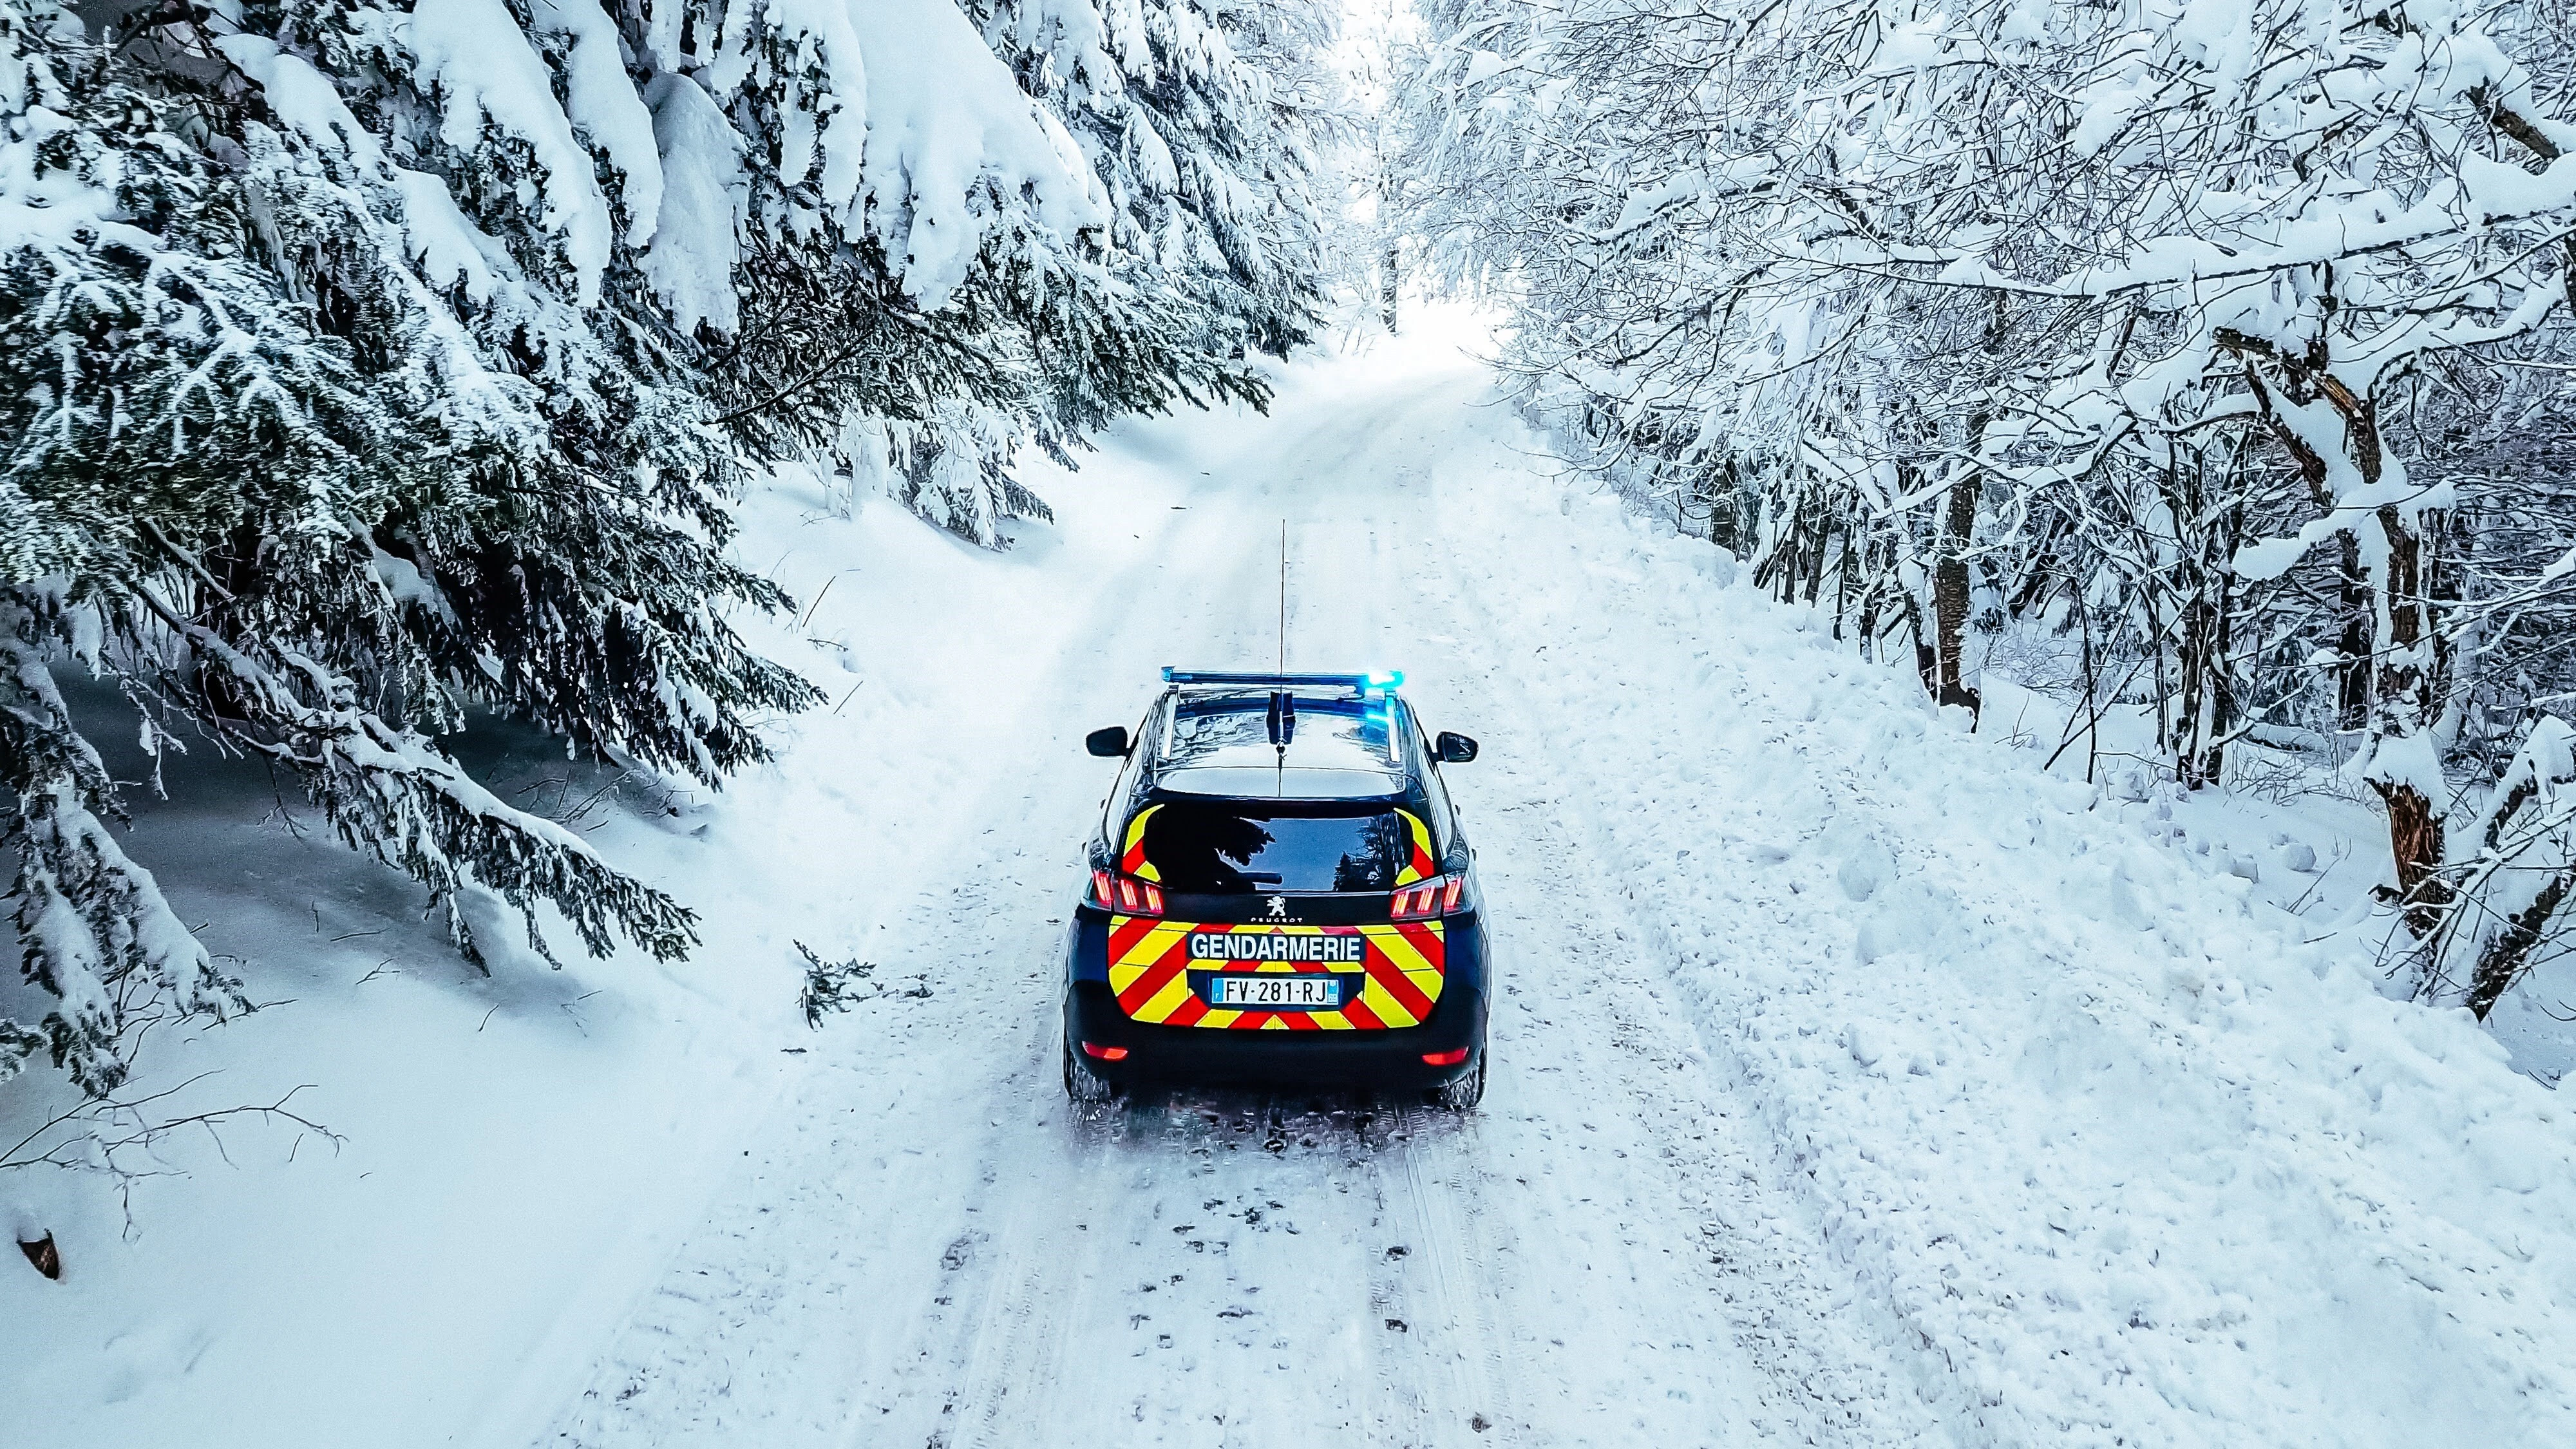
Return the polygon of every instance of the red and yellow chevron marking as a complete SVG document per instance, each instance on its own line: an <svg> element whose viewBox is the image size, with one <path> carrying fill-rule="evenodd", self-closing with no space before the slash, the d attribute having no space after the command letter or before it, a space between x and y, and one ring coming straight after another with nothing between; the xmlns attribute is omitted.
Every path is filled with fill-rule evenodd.
<svg viewBox="0 0 2576 1449"><path fill-rule="evenodd" d="M1110 984L1127 1016L1141 1022L1242 1030L1366 1030L1414 1026L1427 1017L1441 993L1445 970L1444 922L1432 921L1337 927L1297 925L1207 924L1113 915L1108 949ZM1360 997L1337 1011L1267 1011L1212 1008L1191 988L1188 937L1202 933L1311 935L1356 934L1362 938L1365 980ZM1306 962L1229 963L1224 969L1266 972L1329 971L1328 966Z"/></svg>
<svg viewBox="0 0 2576 1449"><path fill-rule="evenodd" d="M1160 883L1159 872L1146 858L1143 846L1143 838L1149 819L1163 807L1158 804L1139 811L1129 823L1121 856L1120 871L1139 880Z"/></svg>
<svg viewBox="0 0 2576 1449"><path fill-rule="evenodd" d="M1407 859L1399 868L1395 884L1400 887L1417 883L1432 878L1438 871L1432 851L1430 834L1424 823L1407 811L1397 810L1396 814L1406 823L1410 836Z"/></svg>

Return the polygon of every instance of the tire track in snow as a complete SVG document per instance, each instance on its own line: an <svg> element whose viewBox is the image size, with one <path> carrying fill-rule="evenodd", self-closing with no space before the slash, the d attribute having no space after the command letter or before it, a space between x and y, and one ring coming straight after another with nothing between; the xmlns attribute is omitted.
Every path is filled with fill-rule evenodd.
<svg viewBox="0 0 2576 1449"><path fill-rule="evenodd" d="M1503 1369L1509 1343L1498 1321L1501 1299L1466 1260L1466 1245L1474 1241L1484 1252L1511 1246L1509 1220L1487 1210L1482 1187L1477 1124L1470 1118L1433 1133L1415 1132L1391 1169L1379 1158L1381 1200L1391 1226L1404 1230L1408 1273L1396 1275L1391 1303L1400 1307L1415 1349L1415 1367L1428 1369L1423 1405L1424 1443L1439 1442L1435 1435L1460 1425L1499 1444L1519 1443L1520 1420L1506 1391L1508 1378ZM1409 1127L1443 1114L1408 1105L1400 1116Z"/></svg>
<svg viewBox="0 0 2576 1449"><path fill-rule="evenodd" d="M1098 1157L1080 1144L1062 1165L1070 1170L1030 1175L996 1205L1005 1210L991 1232L1000 1239L979 1315L962 1356L963 1377L950 1398L953 1431L930 1441L960 1449L1009 1449L1041 1442L1050 1436L1057 1387L1068 1378L1072 1336L1089 1300L1099 1254L1095 1234L1075 1231L1075 1251L1068 1256L1027 1229L1029 1224L1064 1212L1087 1224L1099 1207Z"/></svg>
<svg viewBox="0 0 2576 1449"><path fill-rule="evenodd" d="M1531 743L1453 777L1483 849L1501 959L1494 1086L1479 1119L1302 1094L1169 1093L1076 1114L1056 1096L1053 929L1101 780L1056 758L1070 729L1132 715L1158 663L1273 658L1277 517L1292 515L1291 664L1377 664L1436 657L1426 626L1481 638L1441 532L1449 526L1423 468L1482 384L1448 379L1329 403L1331 416L1244 431L1236 487L1200 487L1146 554L1098 586L1073 650L1007 711L1039 780L997 775L933 852L962 887L922 891L885 933L905 972L929 967L940 994L904 1018L872 1018L889 1038L842 1052L764 1132L757 1160L662 1285L692 1302L639 1314L594 1382L643 1386L633 1400L586 1410L582 1444L979 1446L1086 1442L1266 1449L1365 1443L1421 1448L1864 1441L1826 1426L1860 1357L1819 1350L1835 1301L1800 1255L1818 1249L1783 1201L1615 902L1616 892L1538 776L1553 765L1502 676L1449 680L1467 715ZM1458 651L1492 669L1501 641Z"/></svg>
<svg viewBox="0 0 2576 1449"><path fill-rule="evenodd" d="M1517 1237L1508 1218L1487 1209L1478 1123L1392 1096L1380 1102L1370 1129L1358 1131L1384 1247L1367 1268L1370 1289L1360 1336L1370 1360L1371 1411L1362 1425L1368 1443L1408 1449L1439 1445L1520 1443L1505 1365L1513 1351L1501 1293L1466 1260L1471 1241L1489 1262L1508 1258ZM1408 432L1449 411L1454 384L1433 380L1380 400L1378 424L1356 435L1356 445L1310 481L1305 516L1291 525L1290 659L1315 668L1377 667L1397 662L1410 640L1401 600L1421 559L1412 544L1425 517L1419 471L1391 458Z"/></svg>
<svg viewBox="0 0 2576 1449"><path fill-rule="evenodd" d="M1060 962L1050 952L1040 958L1041 1008L1032 1013L1019 1068L999 1094L1006 1102L1041 1101L1037 1126L1051 1137L1033 1146L1021 1134L996 1131L980 1181L989 1190L965 1209L981 1219L982 1306L946 1357L951 1385L942 1400L939 1420L923 1441L934 1449L1009 1449L1054 1438L1068 1409L1066 1390L1084 1377L1074 1353L1109 1236L1110 1151L1130 1125L1062 1101L1055 1080L1060 1031L1055 1003ZM1209 527L1205 514L1192 511L1130 576L1127 586L1103 589L1107 609L1132 620L1154 596L1151 577L1172 559L1218 555L1242 544ZM1214 572L1185 573L1181 599L1164 598L1167 613L1205 626L1229 612ZM1095 678L1069 674L1060 685L1067 694L1110 694L1121 701L1110 713L1125 714L1135 684L1119 672L1104 669ZM1077 769L1056 775L1079 794L1099 783ZM1248 610L1233 607L1238 633L1254 629ZM870 1443L871 1424L854 1421L854 1444ZM1078 848L1080 829L1065 834L1067 852ZM1096 1396L1077 1394L1084 1407L1097 1411ZM1060 898L1048 890L1037 898L1051 904Z"/></svg>
<svg viewBox="0 0 2576 1449"><path fill-rule="evenodd" d="M1486 855L1487 893L1498 955L1494 1089L1469 1148L1452 1158L1414 1149L1391 1196L1433 1216L1413 1233L1445 1250L1403 1288L1420 1302L1466 1302L1498 1321L1544 1325L1525 1338L1485 1327L1473 1361L1415 1363L1432 1399L1487 1401L1463 1415L1478 1443L1525 1428L1531 1443L1723 1443L1754 1434L1811 1439L1809 1398L1749 1370L1734 1310L1755 1307L1783 1329L1796 1317L1752 1295L1730 1295L1702 1247L1711 1220L1681 1179L1733 1168L1747 1196L1769 1196L1743 1165L1754 1154L1733 1139L1709 1149L1712 1122L1731 1132L1719 1083L1688 1068L1699 1052L1674 1034L1673 1002L1652 990L1653 969L1636 960L1640 935L1604 908L1603 882L1548 810L1501 813L1483 805L1492 765L1452 775ZM1303 630L1337 633L1371 662L1460 652L1485 658L1488 678L1423 681L1466 700L1465 719L1516 723L1530 755L1500 771L1511 781L1545 767L1544 737L1493 677L1489 650L1423 647L1484 639L1483 621L1462 603L1449 517L1426 470L1398 466L1349 471L1372 480L1366 494L1317 500L1308 586L1295 617ZM1369 428L1381 458L1430 456L1482 383L1413 393ZM1491 1174L1517 1171L1522 1203L1496 1203L1481 1190ZM1476 1363L1493 1363L1492 1388L1458 1386ZM1534 1254L1515 1241L1522 1222L1545 1234ZM1502 1404L1501 1389L1527 1385L1533 1402ZM1561 1245L1572 1242L1575 1276L1562 1276ZM1777 1379L1799 1380L1795 1365L1776 1364ZM1446 622L1453 635L1428 635L1425 625ZM1829 1334L1820 1312L1805 1334ZM1329 559L1359 578L1331 577ZM1467 1164L1444 1175L1431 1164Z"/></svg>
<svg viewBox="0 0 2576 1449"><path fill-rule="evenodd" d="M1822 1271L1834 1255L1794 1188L1782 1178L1780 1145L1763 1140L1754 1114L1730 1103L1742 1069L1664 961L1644 949L1659 930L1613 882L1619 855L1588 802L1589 768L1563 750L1548 750L1549 732L1505 681L1511 669L1487 646L1485 624L1499 615L1479 603L1471 574L1458 565L1455 537L1441 540L1440 588L1420 588L1419 597L1449 621L1462 654L1480 664L1470 688L1490 717L1509 721L1532 763L1508 762L1500 772L1529 792L1513 815L1517 834L1499 855L1557 862L1549 877L1553 891L1578 893L1583 907L1560 918L1592 923L1588 955L1620 1051L1663 1066L1666 1081L1630 1087L1628 1101L1655 1122L1675 1195L1694 1209L1704 1246L1687 1268L1726 1306L1731 1336L1769 1381L1766 1398L1806 1420L1814 1443L1946 1443L1948 1436L1911 1395L1893 1392L1889 1347L1897 1338L1892 1321L1856 1336L1842 1318L1852 1306L1853 1289Z"/></svg>
<svg viewBox="0 0 2576 1449"><path fill-rule="evenodd" d="M658 1445L682 1438L762 1444L928 1442L962 1373L956 1359L927 1347L985 1271L969 1257L966 1274L940 1265L965 1223L996 1220L983 1210L1021 1152L1032 1104L1041 1102L1037 1130L1061 1128L1053 1057L1060 925L1044 921L1077 875L1072 857L1104 785L1091 771L1065 768L1030 777L999 770L967 799L909 802L968 827L920 832L919 880L926 883L890 916L869 952L889 979L927 969L935 992L927 1002L876 1003L818 1043L810 1074L755 1128L755 1146L670 1267L638 1299L583 1392L546 1443L574 1446ZM1158 599L1195 633L1233 616L1235 634L1253 633L1256 611L1232 607L1214 575L1167 566L1174 556L1220 556L1234 541L1187 510L1172 510L1163 536L1099 586L1060 669L963 725L969 749L993 758L1051 745L1070 704L1130 716L1145 658L1172 628L1127 637L1144 600ZM993 1102L961 1141L959 1100L970 1091ZM920 1307L891 1319L871 1308L886 1299ZM955 1203L948 1223L905 1210ZM994 831L1016 843L995 854Z"/></svg>

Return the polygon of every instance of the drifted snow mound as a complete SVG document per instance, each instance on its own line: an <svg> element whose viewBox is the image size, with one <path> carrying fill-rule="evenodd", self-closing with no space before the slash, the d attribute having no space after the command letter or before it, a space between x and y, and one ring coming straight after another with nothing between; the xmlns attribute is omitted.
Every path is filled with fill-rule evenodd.
<svg viewBox="0 0 2576 1449"><path fill-rule="evenodd" d="M2002 743L1950 731L1905 669L1862 662L1806 613L1709 577L1705 543L1672 537L1602 499L1573 502L1496 458L1459 461L1442 506L1466 537L1456 550L1496 638L1548 638L1550 648L1509 665L1564 758L1595 763L1563 788L1695 1002L1704 1039L1741 1064L1741 1093L1768 1121L1855 1287L1895 1314L1928 1396L1969 1442L2026 1445L2576 1444L2576 1120L2467 1017L2385 1000L2349 944L2302 945L2301 923L2251 894L2252 874L2148 839L2145 807L2043 775Z"/></svg>

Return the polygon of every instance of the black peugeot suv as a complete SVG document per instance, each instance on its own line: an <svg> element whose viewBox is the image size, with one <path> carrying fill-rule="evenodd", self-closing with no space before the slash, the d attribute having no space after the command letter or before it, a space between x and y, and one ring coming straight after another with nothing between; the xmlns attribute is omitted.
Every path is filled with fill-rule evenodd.
<svg viewBox="0 0 2576 1449"><path fill-rule="evenodd" d="M1393 674L1227 673L1165 669L1166 686L1134 735L1116 726L1088 736L1091 754L1124 760L1089 853L1088 878L1068 934L1062 1073L1069 1097L1099 1102L1138 1080L1321 1085L1424 1091L1435 1104L1464 1111L1480 1101L1487 1073L1488 955L1473 854L1441 778L1440 765L1474 760L1477 742L1453 732L1426 739Z"/></svg>

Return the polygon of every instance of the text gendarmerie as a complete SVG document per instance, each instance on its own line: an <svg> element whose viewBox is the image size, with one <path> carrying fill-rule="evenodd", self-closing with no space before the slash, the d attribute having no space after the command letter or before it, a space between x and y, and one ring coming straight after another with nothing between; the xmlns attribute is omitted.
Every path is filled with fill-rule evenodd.
<svg viewBox="0 0 2576 1449"><path fill-rule="evenodd" d="M1188 947L1190 959L1204 961L1360 964L1364 961L1365 939L1357 933L1317 934L1294 934L1203 932L1190 934Z"/></svg>

